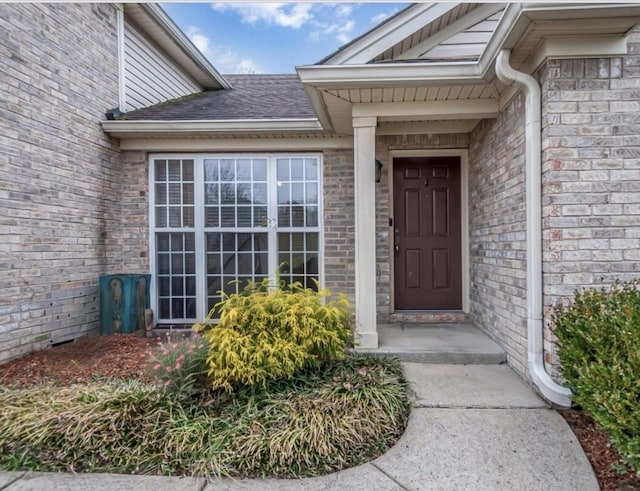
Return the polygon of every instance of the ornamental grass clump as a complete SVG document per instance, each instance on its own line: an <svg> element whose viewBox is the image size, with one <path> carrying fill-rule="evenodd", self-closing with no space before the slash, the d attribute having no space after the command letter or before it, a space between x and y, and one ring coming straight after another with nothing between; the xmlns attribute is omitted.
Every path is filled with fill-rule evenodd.
<svg viewBox="0 0 640 491"><path fill-rule="evenodd" d="M266 279L259 283L250 283L239 293L227 295L211 311L203 324L197 324L193 327L209 342L208 373L212 387L230 392L241 386L263 386L270 381L293 376L297 371L307 367L316 367L325 362L336 359L344 359L347 345L352 335L351 331L349 305L343 293L334 299L329 299L330 293L327 289L312 290L303 288L300 284L286 285L282 282L278 288L271 288L270 281ZM207 323L219 315L219 324L213 325Z"/></svg>
<svg viewBox="0 0 640 491"><path fill-rule="evenodd" d="M616 283L609 289L590 289L576 292L572 302L567 305L557 304L553 314L554 329L558 340L558 351L562 373L573 392L573 400L587 412L600 427L608 433L613 444L624 460L636 470L640 469L640 385L640 280L623 283Z"/></svg>
<svg viewBox="0 0 640 491"><path fill-rule="evenodd" d="M168 333L165 341L158 337L158 346L150 353L149 362L152 377L166 390L177 395L188 397L200 395L207 390L209 386L207 374L207 360L209 345L207 341L200 336L196 334L190 336L178 335Z"/></svg>
<svg viewBox="0 0 640 491"><path fill-rule="evenodd" d="M190 404L168 392L136 380L126 381L114 380L60 387L50 385L17 389L0 386L0 468L4 470L26 470L80 472L104 472L179 475L219 475L225 467L227 441L219 436L210 412L199 405Z"/></svg>
<svg viewBox="0 0 640 491"><path fill-rule="evenodd" d="M395 443L404 430L410 412L407 390L399 360L349 355L346 360L329 362L322 367L300 370L291 379L274 381L263 387L243 387L232 394L210 399L189 399L137 380L99 380L67 387L42 385L26 388L0 386L0 469L12 471L24 470L78 472L97 472L176 475L252 477L256 476L291 477L312 476L340 470L375 458Z"/></svg>

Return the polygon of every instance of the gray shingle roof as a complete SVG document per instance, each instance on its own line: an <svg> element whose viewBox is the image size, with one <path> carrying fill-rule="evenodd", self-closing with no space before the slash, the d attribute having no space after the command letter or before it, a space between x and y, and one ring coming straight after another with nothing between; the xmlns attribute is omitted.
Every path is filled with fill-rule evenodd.
<svg viewBox="0 0 640 491"><path fill-rule="evenodd" d="M184 97L126 113L120 118L127 120L157 120L161 121L182 120L227 120L250 119L285 119L316 118L315 114L302 85L297 75L266 75L251 74L247 75L225 75L233 89L208 91Z"/></svg>

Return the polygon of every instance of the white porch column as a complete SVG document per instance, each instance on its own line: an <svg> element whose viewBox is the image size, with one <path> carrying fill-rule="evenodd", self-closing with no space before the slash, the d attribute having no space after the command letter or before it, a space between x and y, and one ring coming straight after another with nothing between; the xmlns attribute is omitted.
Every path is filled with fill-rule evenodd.
<svg viewBox="0 0 640 491"><path fill-rule="evenodd" d="M378 339L376 323L376 247L375 224L375 137L377 117L353 117L354 139L355 221L355 246L356 334L357 348L378 348Z"/></svg>

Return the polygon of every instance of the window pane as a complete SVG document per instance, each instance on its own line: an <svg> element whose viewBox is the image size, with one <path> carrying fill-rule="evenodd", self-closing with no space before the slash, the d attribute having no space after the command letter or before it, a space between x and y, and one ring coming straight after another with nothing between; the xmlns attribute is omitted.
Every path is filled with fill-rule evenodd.
<svg viewBox="0 0 640 491"><path fill-rule="evenodd" d="M257 159L253 161L253 181L267 181L267 159Z"/></svg>
<svg viewBox="0 0 640 491"><path fill-rule="evenodd" d="M182 163L182 180L184 181L188 181L193 182L194 180L193 169L194 161L192 160L183 160Z"/></svg>
<svg viewBox="0 0 640 491"><path fill-rule="evenodd" d="M205 181L218 181L218 160L210 159L204 159L204 177Z"/></svg>
<svg viewBox="0 0 640 491"><path fill-rule="evenodd" d="M183 204L187 204L187 205L195 203L194 202L194 188L193 184L189 183L185 184L183 184L182 195Z"/></svg>
<svg viewBox="0 0 640 491"><path fill-rule="evenodd" d="M252 200L254 204L267 204L267 185L262 183L253 185L253 200Z"/></svg>
<svg viewBox="0 0 640 491"><path fill-rule="evenodd" d="M169 207L169 227L171 227L178 228L182 226L181 214L181 210L180 207Z"/></svg>
<svg viewBox="0 0 640 491"><path fill-rule="evenodd" d="M239 159L237 162L237 181L250 181L251 179L252 164L251 160L245 159Z"/></svg>
<svg viewBox="0 0 640 491"><path fill-rule="evenodd" d="M304 189L304 184L300 183L293 183L291 186L291 200L292 204L305 204Z"/></svg>
<svg viewBox="0 0 640 491"><path fill-rule="evenodd" d="M165 207L156 207L155 211L156 219L156 227L159 228L166 228L167 226L167 208Z"/></svg>
<svg viewBox="0 0 640 491"><path fill-rule="evenodd" d="M220 195L221 203L226 204L235 204L235 196L236 192L235 188L235 184L229 183L221 184Z"/></svg>
<svg viewBox="0 0 640 491"><path fill-rule="evenodd" d="M290 204L290 187L288 183L283 183L278 185L278 204Z"/></svg>
<svg viewBox="0 0 640 491"><path fill-rule="evenodd" d="M205 227L217 227L219 224L219 207L205 207Z"/></svg>
<svg viewBox="0 0 640 491"><path fill-rule="evenodd" d="M288 227L291 225L290 210L290 206L278 206L278 225L281 227Z"/></svg>
<svg viewBox="0 0 640 491"><path fill-rule="evenodd" d="M162 204L167 204L168 196L167 189L167 185L164 183L157 183L155 186L155 202L157 205Z"/></svg>
<svg viewBox="0 0 640 491"><path fill-rule="evenodd" d="M235 161L228 159L224 159L220 161L220 166L219 177L220 181L235 181Z"/></svg>
<svg viewBox="0 0 640 491"><path fill-rule="evenodd" d="M237 189L237 204L251 204L252 202L251 188L251 184L238 184Z"/></svg>
<svg viewBox="0 0 640 491"><path fill-rule="evenodd" d="M167 277L160 277L158 281L159 281L159 294L162 296L169 296L170 294L170 279Z"/></svg>
<svg viewBox="0 0 640 491"><path fill-rule="evenodd" d="M221 207L221 227L235 227L235 207Z"/></svg>
<svg viewBox="0 0 640 491"><path fill-rule="evenodd" d="M307 181L314 180L318 180L318 174L319 164L316 159L305 159L305 178Z"/></svg>
<svg viewBox="0 0 640 491"><path fill-rule="evenodd" d="M315 183L306 183L305 204L318 204L318 185Z"/></svg>
<svg viewBox="0 0 640 491"><path fill-rule="evenodd" d="M155 163L155 180L158 181L166 181L167 179L167 175L166 160L156 160Z"/></svg>
<svg viewBox="0 0 640 491"><path fill-rule="evenodd" d="M280 181L289 181L289 159L278 159L277 164L277 179Z"/></svg>
<svg viewBox="0 0 640 491"><path fill-rule="evenodd" d="M183 210L183 227L194 227L195 223L194 214L194 209L193 205L188 207L184 207Z"/></svg>
<svg viewBox="0 0 640 491"><path fill-rule="evenodd" d="M291 162L291 181L302 181L304 178L304 163L302 159L292 159Z"/></svg>
<svg viewBox="0 0 640 491"><path fill-rule="evenodd" d="M168 181L180 181L182 176L181 167L181 162L178 160L168 160Z"/></svg>
<svg viewBox="0 0 640 491"><path fill-rule="evenodd" d="M157 262L158 274L169 274L170 272L170 263L169 258L171 257L167 254L158 254L157 258Z"/></svg>
<svg viewBox="0 0 640 491"><path fill-rule="evenodd" d="M205 204L209 205L220 204L220 199L218 185L217 183L208 183L204 185L205 200Z"/></svg>
<svg viewBox="0 0 640 491"><path fill-rule="evenodd" d="M243 206L239 206L237 209L237 227L251 227L252 223L252 211L251 207Z"/></svg>
<svg viewBox="0 0 640 491"><path fill-rule="evenodd" d="M170 249L170 239L169 234L164 233L161 233L157 234L157 239L156 246L158 251L169 251Z"/></svg>

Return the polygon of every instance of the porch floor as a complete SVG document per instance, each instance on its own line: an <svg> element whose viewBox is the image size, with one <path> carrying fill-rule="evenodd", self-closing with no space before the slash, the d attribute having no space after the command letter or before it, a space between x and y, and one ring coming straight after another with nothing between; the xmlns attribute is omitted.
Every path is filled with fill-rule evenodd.
<svg viewBox="0 0 640 491"><path fill-rule="evenodd" d="M503 348L481 331L469 324L463 323L419 324L397 323L395 324L378 324L378 341L379 347L375 349L358 349L358 351L371 354L394 354L404 361L438 364L500 364L506 362L506 354Z"/></svg>

